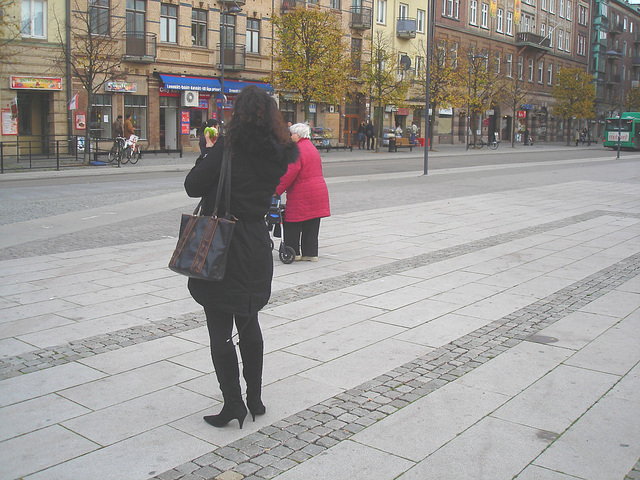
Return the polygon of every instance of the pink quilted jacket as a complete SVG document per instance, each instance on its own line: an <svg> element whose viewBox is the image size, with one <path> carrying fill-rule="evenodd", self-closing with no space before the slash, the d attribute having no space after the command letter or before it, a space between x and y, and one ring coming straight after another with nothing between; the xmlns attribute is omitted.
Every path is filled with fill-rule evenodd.
<svg viewBox="0 0 640 480"><path fill-rule="evenodd" d="M320 155L309 139L304 138L299 140L297 144L300 154L296 162L289 165L287 173L283 176L276 190L278 196L286 191L287 195L284 221L298 222L316 218L330 217L330 210L328 190L323 175Z"/></svg>

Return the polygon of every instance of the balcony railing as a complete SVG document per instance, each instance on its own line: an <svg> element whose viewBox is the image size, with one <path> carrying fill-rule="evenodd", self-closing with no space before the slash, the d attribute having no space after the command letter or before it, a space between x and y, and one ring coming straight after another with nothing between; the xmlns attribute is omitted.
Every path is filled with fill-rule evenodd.
<svg viewBox="0 0 640 480"><path fill-rule="evenodd" d="M246 1L244 0L225 0L224 3L225 3L227 8L234 5L242 6L246 4ZM223 4L223 0L217 0L220 5L222 5Z"/></svg>
<svg viewBox="0 0 640 480"><path fill-rule="evenodd" d="M156 41L157 37L155 33L134 33L125 33L125 53L123 56L123 60L128 62L151 63L155 62L156 58Z"/></svg>
<svg viewBox="0 0 640 480"><path fill-rule="evenodd" d="M416 37L416 26L417 24L416 19L410 18L398 18L397 23L396 34L398 38L407 39Z"/></svg>
<svg viewBox="0 0 640 480"><path fill-rule="evenodd" d="M366 30L371 28L372 22L372 9L369 7L365 7L358 6L354 7L351 7L350 14L350 27L354 29L361 30Z"/></svg>
<svg viewBox="0 0 640 480"><path fill-rule="evenodd" d="M623 23L621 22L614 22L616 21L612 22L611 23L609 27L609 33L612 34L619 34L623 33Z"/></svg>
<svg viewBox="0 0 640 480"><path fill-rule="evenodd" d="M542 50L550 50L550 38L537 35L531 32L520 32L517 34L516 45L517 46L529 47Z"/></svg>
<svg viewBox="0 0 640 480"><path fill-rule="evenodd" d="M224 51L224 66L225 70L244 70L246 60L245 45L241 44L226 44L224 49L221 49L222 45L218 44L218 49L217 68L221 70L222 64L221 59L221 55Z"/></svg>
<svg viewBox="0 0 640 480"><path fill-rule="evenodd" d="M633 57L632 60L632 66L635 67L640 67L640 57Z"/></svg>
<svg viewBox="0 0 640 480"><path fill-rule="evenodd" d="M299 7L305 7L306 3L305 0L282 0L281 5L281 13L291 12L292 11Z"/></svg>
<svg viewBox="0 0 640 480"><path fill-rule="evenodd" d="M610 85L620 85L621 81L621 76L618 74L613 74L609 76L609 77L606 81L607 84Z"/></svg>

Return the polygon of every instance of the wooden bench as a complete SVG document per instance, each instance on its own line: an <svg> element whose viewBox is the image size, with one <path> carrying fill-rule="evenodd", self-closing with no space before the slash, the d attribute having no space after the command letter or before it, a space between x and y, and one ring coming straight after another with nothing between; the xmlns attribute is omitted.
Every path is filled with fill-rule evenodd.
<svg viewBox="0 0 640 480"><path fill-rule="evenodd" d="M353 147L351 146L343 145L337 144L339 145L328 145L316 146L316 147L319 151L321 150L325 150L328 152L332 150L346 150L353 151Z"/></svg>
<svg viewBox="0 0 640 480"><path fill-rule="evenodd" d="M411 152L414 146L414 145L409 142L411 141L407 138L397 137L395 139L395 151L397 152L398 147L399 148L408 148Z"/></svg>

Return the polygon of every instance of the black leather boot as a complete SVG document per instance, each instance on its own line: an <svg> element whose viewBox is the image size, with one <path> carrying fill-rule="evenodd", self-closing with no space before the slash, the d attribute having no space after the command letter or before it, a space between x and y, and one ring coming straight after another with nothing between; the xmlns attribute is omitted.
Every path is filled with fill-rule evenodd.
<svg viewBox="0 0 640 480"><path fill-rule="evenodd" d="M266 408L261 400L262 371L263 369L263 353L264 347L262 341L255 342L240 341L239 346L243 364L243 375L247 384L246 395L247 406L255 422L255 415L262 415L266 413Z"/></svg>
<svg viewBox="0 0 640 480"><path fill-rule="evenodd" d="M238 361L235 349L231 351L223 354L212 355L215 370L224 401L223 407L219 414L207 416L203 417L206 422L213 426L218 428L226 426L232 420L237 419L241 430L247 413L247 409L243 401L239 379L239 372Z"/></svg>

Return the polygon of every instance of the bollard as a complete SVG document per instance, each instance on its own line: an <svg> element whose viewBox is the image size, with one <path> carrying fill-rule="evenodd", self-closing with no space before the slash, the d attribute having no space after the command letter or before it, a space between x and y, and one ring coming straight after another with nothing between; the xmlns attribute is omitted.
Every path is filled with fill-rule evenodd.
<svg viewBox="0 0 640 480"><path fill-rule="evenodd" d="M56 140L56 170L59 171L60 169L60 164L59 145L59 140Z"/></svg>

